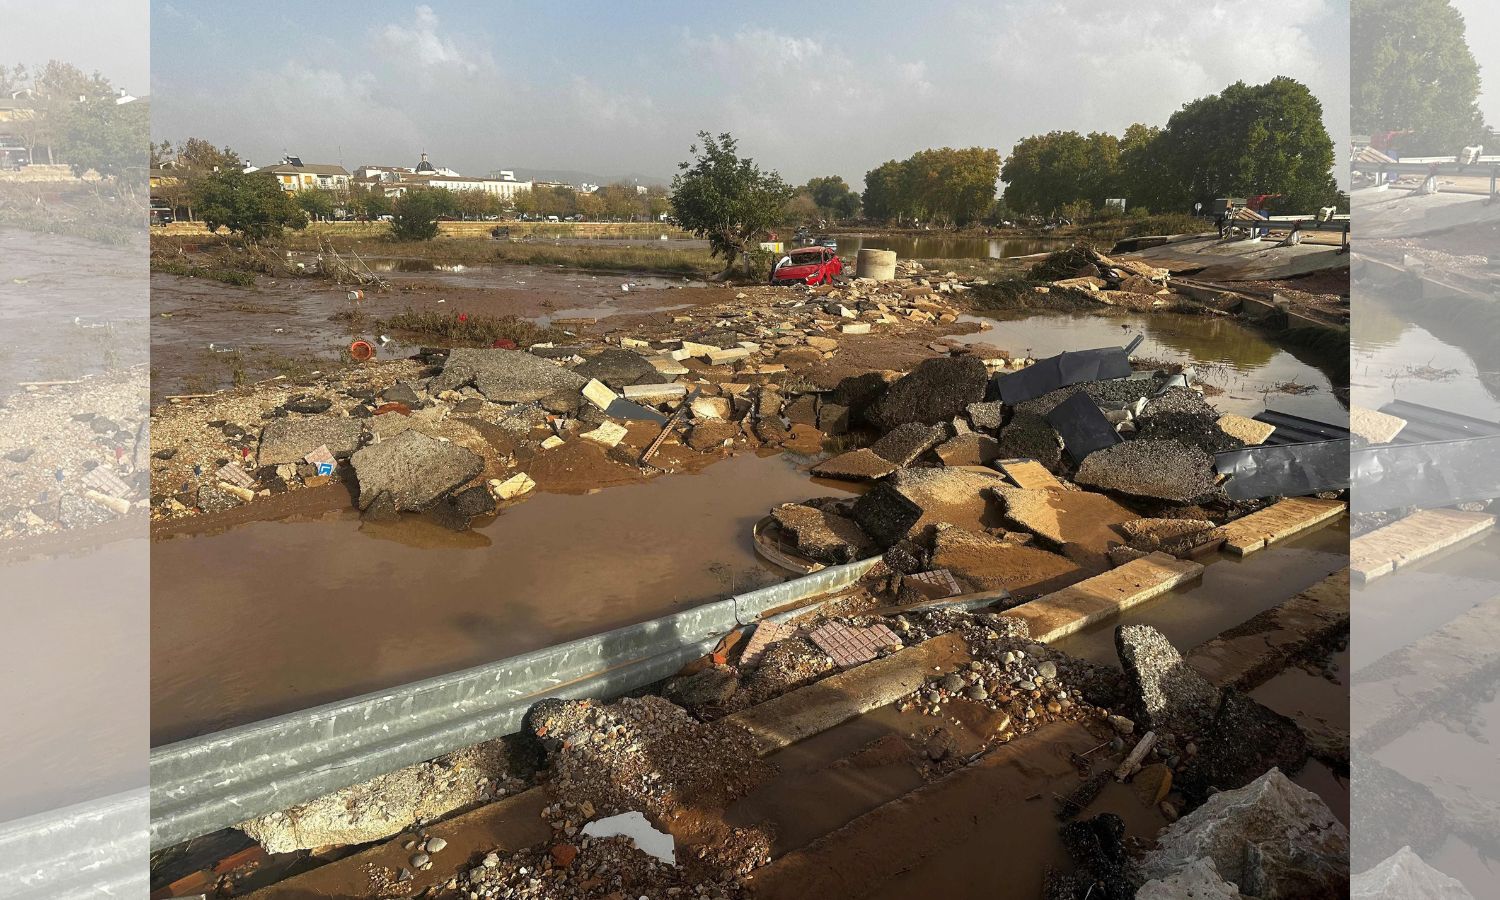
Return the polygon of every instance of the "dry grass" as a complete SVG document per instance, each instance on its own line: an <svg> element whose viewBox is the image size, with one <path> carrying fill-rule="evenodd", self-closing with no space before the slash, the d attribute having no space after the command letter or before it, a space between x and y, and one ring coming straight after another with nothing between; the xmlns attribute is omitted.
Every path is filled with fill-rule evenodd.
<svg viewBox="0 0 1500 900"><path fill-rule="evenodd" d="M510 340L520 347L555 340L563 336L557 329L541 327L530 321L511 315L497 316L481 314L452 314L408 309L378 323L384 329L407 335L444 342L450 345L489 346L500 340Z"/></svg>

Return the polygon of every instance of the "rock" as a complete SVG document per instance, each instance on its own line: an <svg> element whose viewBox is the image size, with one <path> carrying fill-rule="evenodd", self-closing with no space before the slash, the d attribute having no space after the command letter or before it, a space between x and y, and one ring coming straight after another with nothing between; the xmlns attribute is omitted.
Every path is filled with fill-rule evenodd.
<svg viewBox="0 0 1500 900"><path fill-rule="evenodd" d="M1224 881L1220 876L1212 860L1207 858L1194 861L1178 872L1164 879L1155 879L1141 886L1135 894L1136 900L1240 900L1243 896L1235 885Z"/></svg>
<svg viewBox="0 0 1500 900"><path fill-rule="evenodd" d="M327 411L332 407L332 402L329 398L304 395L290 399L282 406L289 411L307 415L316 415Z"/></svg>
<svg viewBox="0 0 1500 900"><path fill-rule="evenodd" d="M935 451L945 466L983 466L1001 457L999 442L987 435L972 432L959 435L938 446Z"/></svg>
<svg viewBox="0 0 1500 900"><path fill-rule="evenodd" d="M211 484L204 484L197 489L195 503L196 507L204 513L212 513L223 512L241 505L242 500L229 492Z"/></svg>
<svg viewBox="0 0 1500 900"><path fill-rule="evenodd" d="M660 382L660 373L648 360L631 350L607 348L575 367L572 372L585 379L597 379L617 391L622 391L625 386Z"/></svg>
<svg viewBox="0 0 1500 900"><path fill-rule="evenodd" d="M1354 869L1366 869L1375 866L1409 844L1418 854L1430 856L1438 850L1454 828L1451 814L1441 799L1426 785L1415 781L1387 767L1368 754L1355 752L1349 767L1353 775L1349 782L1351 816L1361 824L1352 835L1352 863Z"/></svg>
<svg viewBox="0 0 1500 900"><path fill-rule="evenodd" d="M772 510L772 515L786 534L790 536L797 551L808 558L830 565L837 565L856 561L872 555L876 549L873 542L854 520L832 512L798 504L785 504Z"/></svg>
<svg viewBox="0 0 1500 900"><path fill-rule="evenodd" d="M1002 427L1004 404L1000 401L971 403L967 408L969 419L974 428L985 431L996 432Z"/></svg>
<svg viewBox="0 0 1500 900"><path fill-rule="evenodd" d="M909 466L916 462L921 456L941 443L947 435L946 428L941 424L929 425L918 423L908 423L894 428L867 449L901 467Z"/></svg>
<svg viewBox="0 0 1500 900"><path fill-rule="evenodd" d="M931 425L947 421L964 412L969 404L982 401L988 384L988 373L982 361L974 356L941 357L925 360L909 373L896 381L885 394L870 410L868 416L871 423L887 431L900 425L915 422Z"/></svg>
<svg viewBox="0 0 1500 900"><path fill-rule="evenodd" d="M931 525L948 523L980 532L988 525L989 505L984 489L1002 483L997 472L994 476L972 470L933 468L902 468L859 498L853 506L852 516L882 547L886 547Z"/></svg>
<svg viewBox="0 0 1500 900"><path fill-rule="evenodd" d="M487 485L477 485L442 499L427 512L439 524L456 531L469 530L472 519L492 513L496 507L494 498Z"/></svg>
<svg viewBox="0 0 1500 900"><path fill-rule="evenodd" d="M1172 787L1173 779L1173 770L1163 763L1154 763L1145 766L1131 777L1131 785L1137 797L1146 808L1154 808L1165 799Z"/></svg>
<svg viewBox="0 0 1500 900"><path fill-rule="evenodd" d="M1473 896L1461 882L1430 866L1408 847L1402 847L1399 851L1372 868L1353 877L1349 896L1350 900L1473 900Z"/></svg>
<svg viewBox="0 0 1500 900"><path fill-rule="evenodd" d="M424 845L424 850L430 854L441 852L447 845L447 841L440 837L428 838Z"/></svg>
<svg viewBox="0 0 1500 900"><path fill-rule="evenodd" d="M720 708L727 704L739 687L739 679L734 669L726 665L711 667L696 673L671 679L664 684L662 693L667 699L694 712L706 708Z"/></svg>
<svg viewBox="0 0 1500 900"><path fill-rule="evenodd" d="M1219 705L1220 692L1200 674L1185 663L1176 648L1155 628L1145 625L1126 625L1115 628L1116 646L1136 713L1136 721L1144 730L1191 735L1197 735L1207 730Z"/></svg>
<svg viewBox="0 0 1500 900"><path fill-rule="evenodd" d="M831 435L842 435L848 432L850 425L850 412L847 406L824 401L819 407L817 428L826 434Z"/></svg>
<svg viewBox="0 0 1500 900"><path fill-rule="evenodd" d="M727 398L707 396L694 397L690 405L690 413L696 419L701 421L710 420L727 420L731 418L732 412L732 404Z"/></svg>
<svg viewBox="0 0 1500 900"><path fill-rule="evenodd" d="M1216 481L1211 457L1201 449L1187 446L1176 440L1151 440L1135 439L1090 454L1079 467L1074 479L1078 484L1133 496L1188 503L1215 492Z"/></svg>
<svg viewBox="0 0 1500 900"><path fill-rule="evenodd" d="M570 844L558 844L551 847L549 851L553 864L559 868L568 868L577 857L579 852L578 848Z"/></svg>
<svg viewBox="0 0 1500 900"><path fill-rule="evenodd" d="M577 394L588 381L585 377L532 354L518 350L454 348L450 352L442 372L432 380L429 390L434 393L471 385L492 402L517 403L558 399Z"/></svg>
<svg viewBox="0 0 1500 900"><path fill-rule="evenodd" d="M1213 794L1201 807L1169 826L1158 836L1158 846L1141 860L1140 873L1147 880L1166 879L1184 871L1199 860L1210 859L1223 879L1238 885L1244 894L1268 900L1347 896L1350 887L1348 832L1319 797L1291 782L1279 769L1270 770L1245 787Z"/></svg>
<svg viewBox="0 0 1500 900"><path fill-rule="evenodd" d="M611 421L605 421L596 428L590 431L579 434L582 439L588 440L608 448L616 447L627 435L629 431L623 426Z"/></svg>
<svg viewBox="0 0 1500 900"><path fill-rule="evenodd" d="M1070 897L1127 898L1133 896L1133 887L1129 878L1129 856L1124 845L1125 824L1120 817L1111 813L1105 813L1086 820L1065 823L1059 832L1069 857L1077 867L1077 871L1062 879L1072 881L1074 886L1059 891L1052 878L1048 878L1046 897Z"/></svg>
<svg viewBox="0 0 1500 900"><path fill-rule="evenodd" d="M740 435L739 425L720 420L707 420L693 426L687 437L687 443L690 448L702 452L717 448Z"/></svg>
<svg viewBox="0 0 1500 900"><path fill-rule="evenodd" d="M497 500L509 500L526 493L535 488L536 484L526 473L522 472L503 480L499 479L491 479L488 485L490 490Z"/></svg>
<svg viewBox="0 0 1500 900"><path fill-rule="evenodd" d="M807 345L812 348L821 352L831 352L837 350L839 345L836 339L818 336L808 336L806 340Z"/></svg>
<svg viewBox="0 0 1500 900"><path fill-rule="evenodd" d="M399 381L381 393L381 399L387 402L403 404L410 408L416 408L421 402L421 397L414 387L407 382Z"/></svg>
<svg viewBox="0 0 1500 900"><path fill-rule="evenodd" d="M451 490L477 476L484 468L484 459L468 449L429 437L416 431L408 431L387 441L361 449L353 455L352 462L359 484L359 507L363 510L369 506L379 494L388 493L398 510L425 511Z"/></svg>
<svg viewBox="0 0 1500 900"><path fill-rule="evenodd" d="M817 397L812 394L804 394L799 396L785 406L785 416L793 423L816 427L818 418Z"/></svg>
<svg viewBox="0 0 1500 900"><path fill-rule="evenodd" d="M896 573L905 575L912 574L926 570L926 552L919 546L909 541L901 540L885 551L882 557L883 561Z"/></svg>
<svg viewBox="0 0 1500 900"><path fill-rule="evenodd" d="M888 386L883 376L877 372L869 372L861 375L847 377L841 380L827 398L834 406L847 408L849 425L865 424L870 421L869 416L870 409L883 398L888 390ZM820 429L832 434L820 422ZM825 409L829 406L825 402Z"/></svg>
<svg viewBox="0 0 1500 900"><path fill-rule="evenodd" d="M318 418L296 419L276 419L262 428L257 455L257 466L301 463L306 455L324 445L337 457L347 456L359 448L364 432L364 425L357 420L342 418Z"/></svg>
<svg viewBox="0 0 1500 900"><path fill-rule="evenodd" d="M838 455L820 463L813 468L812 472L815 476L850 481L875 481L901 468L895 463L876 454L872 448L862 448Z"/></svg>

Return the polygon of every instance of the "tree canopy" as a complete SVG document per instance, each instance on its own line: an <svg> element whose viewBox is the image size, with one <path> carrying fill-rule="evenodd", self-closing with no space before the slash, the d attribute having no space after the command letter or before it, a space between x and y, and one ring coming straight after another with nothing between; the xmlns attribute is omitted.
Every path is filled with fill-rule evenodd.
<svg viewBox="0 0 1500 900"><path fill-rule="evenodd" d="M1190 209L1193 203L1225 196L1279 194L1278 208L1307 211L1335 203L1339 193L1332 172L1334 148L1323 122L1322 105L1302 83L1280 76L1255 87L1239 81L1218 94L1189 102L1171 116L1164 128L1133 124L1120 139L1100 133L1057 132L1025 138L1017 144L1002 170L1006 204L1028 214L1044 214L1080 203L1097 209L1107 197L1124 197L1132 205L1160 211Z"/></svg>
<svg viewBox="0 0 1500 900"><path fill-rule="evenodd" d="M454 201L450 192L442 189L409 189L395 200L391 211L393 234L399 240L424 241L434 239L438 233L438 217L448 212Z"/></svg>
<svg viewBox="0 0 1500 900"><path fill-rule="evenodd" d="M997 150L977 147L960 149L946 148L921 150L905 160L887 162L866 173L863 206L866 217L885 220L930 220L962 226L981 219L993 206L1001 168L1000 156Z"/></svg>
<svg viewBox="0 0 1500 900"><path fill-rule="evenodd" d="M696 157L679 165L681 171L674 179L671 200L672 214L682 227L709 241L712 253L726 260L725 277L731 271L741 255L761 232L780 220L783 206L793 196L793 189L775 172L763 171L752 159L738 157L736 140L728 132L715 137L707 132L699 132L699 142L689 149Z"/></svg>
<svg viewBox="0 0 1500 900"><path fill-rule="evenodd" d="M300 230L307 225L307 216L294 200L281 190L275 180L263 174L248 174L232 169L212 173L196 181L193 186L193 200L204 223L212 232L223 226L253 241L279 236L285 228Z"/></svg>
<svg viewBox="0 0 1500 900"><path fill-rule="evenodd" d="M1483 135L1483 118L1478 108L1481 73L1466 40L1464 17L1446 0L1353 0L1350 22L1351 77L1351 127L1359 133L1412 132L1398 137L1393 146L1406 155L1454 155Z"/></svg>

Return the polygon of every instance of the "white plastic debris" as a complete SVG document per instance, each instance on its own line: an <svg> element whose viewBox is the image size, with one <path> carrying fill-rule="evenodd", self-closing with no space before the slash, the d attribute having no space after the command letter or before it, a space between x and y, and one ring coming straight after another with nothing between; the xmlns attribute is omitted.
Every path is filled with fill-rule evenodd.
<svg viewBox="0 0 1500 900"><path fill-rule="evenodd" d="M582 830L585 836L602 837L624 836L630 838L641 852L653 856L667 864L675 866L675 841L671 835L660 832L652 826L642 813L634 811L600 819L586 824Z"/></svg>

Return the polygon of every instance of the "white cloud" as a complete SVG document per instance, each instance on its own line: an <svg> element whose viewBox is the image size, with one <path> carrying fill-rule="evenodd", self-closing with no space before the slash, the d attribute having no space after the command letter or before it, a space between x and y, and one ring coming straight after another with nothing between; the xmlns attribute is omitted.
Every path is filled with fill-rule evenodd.
<svg viewBox="0 0 1500 900"><path fill-rule="evenodd" d="M394 60L410 62L420 67L454 69L471 75L491 66L491 61L487 54L464 51L455 39L440 33L438 16L431 6L420 5L415 8L411 21L387 24L378 31L377 48L390 53Z"/></svg>

